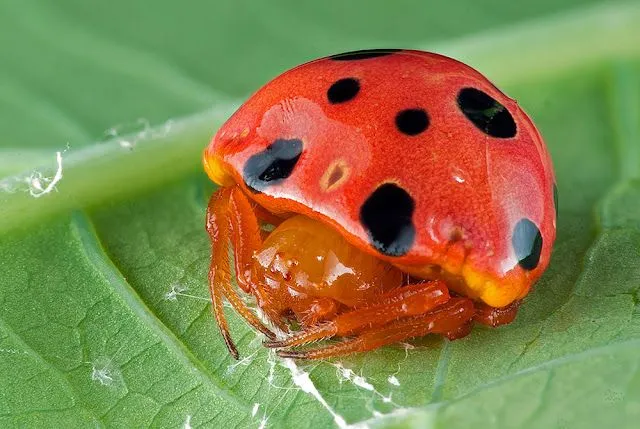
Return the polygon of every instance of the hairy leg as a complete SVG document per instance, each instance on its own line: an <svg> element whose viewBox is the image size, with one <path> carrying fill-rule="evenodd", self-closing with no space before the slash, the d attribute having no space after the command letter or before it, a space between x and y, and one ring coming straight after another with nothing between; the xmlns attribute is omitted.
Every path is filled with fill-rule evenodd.
<svg viewBox="0 0 640 429"><path fill-rule="evenodd" d="M292 302L291 307L297 319L305 329L305 331L324 321L333 319L336 315L339 309L339 303L334 299L326 297L317 297L304 300Z"/></svg>
<svg viewBox="0 0 640 429"><path fill-rule="evenodd" d="M253 256L256 251L261 248L263 243L255 207L239 188L234 188L229 198L229 207L232 218L231 226L233 233L234 257L236 277L239 286L245 293L250 293L257 299L259 308L273 324L283 331L288 331L287 325L281 320L279 307L275 302L278 298L271 289L262 285L262 279L255 278L252 272ZM261 207L258 212L263 218L268 212ZM274 338L273 334L261 331L270 339Z"/></svg>
<svg viewBox="0 0 640 429"><path fill-rule="evenodd" d="M343 336L352 335L364 331L370 331L402 318L423 314L448 301L450 297L446 285L441 281L432 281L401 287L383 294L375 301L364 307L340 314L332 320L312 327L281 341L271 341L264 343L268 347L279 348L297 346L311 342L336 336Z"/></svg>
<svg viewBox="0 0 640 429"><path fill-rule="evenodd" d="M476 303L476 314L473 319L477 322L488 326L495 327L502 325L511 323L515 318L520 305L521 305L522 301L518 300L504 307L498 308L492 307L482 303Z"/></svg>
<svg viewBox="0 0 640 429"><path fill-rule="evenodd" d="M453 331L464 324L473 317L474 311L473 302L466 298L453 298L434 310L424 314L398 320L384 326L365 331L353 339L343 341L334 345L313 350L297 351L281 350L276 353L280 356L286 358L307 359L315 359L328 358L375 349L382 346L425 335L431 333L444 333Z"/></svg>
<svg viewBox="0 0 640 429"><path fill-rule="evenodd" d="M212 195L207 210L206 229L209 234L212 245L212 255L209 276L210 289L213 305L213 312L228 349L232 356L237 359L239 355L229 333L228 325L223 310L223 298L227 299L232 306L246 321L269 338L276 338L273 334L246 305L238 295L237 291L232 286L228 247L230 243L237 240L237 236L242 236L241 246L244 252L255 242L251 237L247 238L237 231L243 227L237 223L240 216L237 202L238 198L236 193L241 191L233 188L222 188Z"/></svg>
<svg viewBox="0 0 640 429"><path fill-rule="evenodd" d="M258 220L253 210L254 208L239 188L233 187L229 194L229 205L228 209L231 220L231 226L233 233L233 244L235 268L238 284L244 292L249 293L253 290L251 280L251 271L252 259L254 252L262 246L262 242Z"/></svg>
<svg viewBox="0 0 640 429"><path fill-rule="evenodd" d="M221 257L228 243L230 226L228 220L219 215L217 208L224 203L226 196L224 190L220 190L211 196L207 210L206 221L206 229L210 237L212 246L212 256L210 265L209 276L210 292L212 300L212 307L214 315L222 336L230 353L235 359L239 359L239 353L230 335L228 325L224 313L223 303L224 297L224 290L220 285L230 281L230 269L228 257Z"/></svg>

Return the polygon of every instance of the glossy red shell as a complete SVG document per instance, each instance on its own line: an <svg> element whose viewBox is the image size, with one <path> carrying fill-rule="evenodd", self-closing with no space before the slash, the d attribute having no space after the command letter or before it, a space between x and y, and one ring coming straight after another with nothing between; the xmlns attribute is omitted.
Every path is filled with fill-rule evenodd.
<svg viewBox="0 0 640 429"><path fill-rule="evenodd" d="M555 180L550 156L536 127L516 102L505 95L480 73L457 61L440 55L416 51L400 51L369 58L349 60L321 59L297 67L277 77L258 91L222 126L205 152L205 163L210 174L217 168L218 182L230 179L244 188L257 203L273 212L296 212L318 219L335 227L353 244L421 277L443 277L450 280L453 289L498 308L523 297L547 267L556 233ZM371 243L371 236L361 222L360 210L367 199L382 183L393 183L408 192L416 204L412 216L415 234L411 247L401 256L381 254ZM247 189L242 172L250 157L264 150L277 139L300 139L303 144L303 150L289 177L258 192ZM460 108L457 98L462 88L473 88L484 92L507 109L516 125L515 136L506 138L493 137L473 124ZM534 267L523 268L514 245L514 230L523 218L537 227L542 242L536 242L539 259ZM417 136L400 133L394 119L399 111L419 107L428 113L429 127ZM346 102L331 104L328 99L327 91L337 80L354 77L359 83L358 95ZM340 173L337 182L330 177L338 165Z"/></svg>

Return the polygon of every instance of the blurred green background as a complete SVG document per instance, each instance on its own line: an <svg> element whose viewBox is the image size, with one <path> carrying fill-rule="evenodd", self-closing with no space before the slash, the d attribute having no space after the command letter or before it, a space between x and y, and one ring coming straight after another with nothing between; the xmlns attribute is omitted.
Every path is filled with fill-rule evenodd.
<svg viewBox="0 0 640 429"><path fill-rule="evenodd" d="M364 427L439 427L562 428L637 427L640 415L640 31L640 1L381 1L175 1L0 0L0 427L335 427L343 420ZM455 343L432 337L412 342L414 348L390 347L336 361L299 365L307 373L325 404L295 385L290 368L264 351L254 333L230 313L232 330L246 361L230 360L211 317L205 281L210 248L203 228L204 204L213 188L200 169L200 152L216 129L246 96L286 69L313 58L344 51L377 47L400 47L433 50L459 58L482 71L522 105L540 127L554 159L560 194L559 234L551 266L527 300L514 324L495 330L479 327L468 337ZM54 178L57 152L61 153L64 174L53 190L34 199Z"/></svg>
<svg viewBox="0 0 640 429"><path fill-rule="evenodd" d="M120 1L104 2L77 0L4 0L0 5L0 38L2 45L0 127L4 132L2 147L36 148L60 146L70 142L74 147L87 144L101 137L107 128L143 117L154 123L207 109L221 97L243 98L284 70L305 61L332 53L370 47L422 47L507 26L598 3L594 0L543 0L531 2L489 1L361 1L347 2L336 0L317 2L245 0L179 3L172 1Z"/></svg>

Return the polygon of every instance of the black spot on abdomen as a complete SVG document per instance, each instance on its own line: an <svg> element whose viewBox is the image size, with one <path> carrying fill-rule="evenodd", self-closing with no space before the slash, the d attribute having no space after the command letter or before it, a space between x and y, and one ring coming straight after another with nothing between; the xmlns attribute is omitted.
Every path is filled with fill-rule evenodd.
<svg viewBox="0 0 640 429"><path fill-rule="evenodd" d="M328 58L338 61L347 61L360 60L379 57L383 56L390 55L396 52L402 51L402 49L372 49L368 50L360 50L342 53L333 55Z"/></svg>
<svg viewBox="0 0 640 429"><path fill-rule="evenodd" d="M360 221L367 232L372 246L385 255L396 256L401 256L407 253L412 246L415 238L415 229L412 218L415 207L414 199L403 189L394 183L387 183L380 186L369 196L360 209Z"/></svg>
<svg viewBox="0 0 640 429"><path fill-rule="evenodd" d="M509 111L499 102L484 92L477 89L468 87L461 90L458 94L457 103L462 112L466 117L470 121L480 130L491 137L500 138L510 138L515 136L517 131L515 122Z"/></svg>
<svg viewBox="0 0 640 429"><path fill-rule="evenodd" d="M395 118L395 123L398 130L405 135L414 136L423 132L429 127L429 118L425 110L418 108L408 109L400 111Z"/></svg>
<svg viewBox="0 0 640 429"><path fill-rule="evenodd" d="M512 243L519 265L526 270L532 270L537 267L541 255L543 240L540 230L530 219L522 218L515 226L512 237Z"/></svg>
<svg viewBox="0 0 640 429"><path fill-rule="evenodd" d="M243 171L244 180L246 185L251 189L255 191L262 191L268 186L280 183L291 175L294 168L300 157L304 145L300 139L277 139L264 150L250 157L245 164Z"/></svg>
<svg viewBox="0 0 640 429"><path fill-rule="evenodd" d="M346 102L354 98L358 93L360 89L360 85L358 80L354 78L344 78L337 81L331 85L327 92L327 98L330 104L337 104Z"/></svg>

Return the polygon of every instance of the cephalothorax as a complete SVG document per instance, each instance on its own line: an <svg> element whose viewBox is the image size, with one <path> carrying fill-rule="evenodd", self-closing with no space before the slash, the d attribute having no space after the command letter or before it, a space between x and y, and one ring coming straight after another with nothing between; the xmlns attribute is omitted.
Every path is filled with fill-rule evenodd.
<svg viewBox="0 0 640 429"><path fill-rule="evenodd" d="M300 358L320 358L367 350L429 333L440 333L454 339L468 334L473 321L495 326L513 321L519 304L548 265L555 236L557 193L550 156L538 131L520 107L475 70L451 58L421 51L384 49L345 53L306 63L280 75L253 95L219 130L204 154L204 166L211 179L221 186L210 199L206 222L213 246L210 281L215 316L231 354L238 356L221 309L224 297L249 323L269 337L267 346L280 348L279 355ZM278 340L239 296L230 276L228 245L232 244L237 282L243 293L251 294L269 321L291 335ZM335 336L344 337L343 342L312 350L290 350L295 346ZM275 226L273 232L262 231L261 223Z"/></svg>

